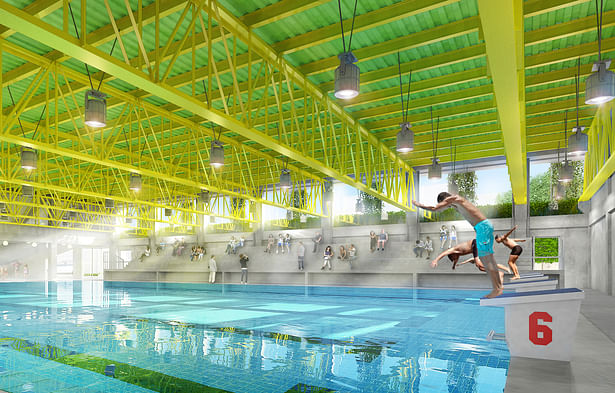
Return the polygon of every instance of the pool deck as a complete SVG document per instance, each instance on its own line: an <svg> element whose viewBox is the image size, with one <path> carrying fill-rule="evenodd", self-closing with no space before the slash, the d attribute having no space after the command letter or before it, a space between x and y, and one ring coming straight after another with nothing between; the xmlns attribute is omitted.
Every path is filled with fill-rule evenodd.
<svg viewBox="0 0 615 393"><path fill-rule="evenodd" d="M505 393L524 393L529 392L552 393L580 393L584 392L599 393L612 393L615 388L615 297L605 295L600 292L592 290L585 290L586 296L582 304L575 340L573 358L570 363L566 362L521 358L511 358Z"/></svg>

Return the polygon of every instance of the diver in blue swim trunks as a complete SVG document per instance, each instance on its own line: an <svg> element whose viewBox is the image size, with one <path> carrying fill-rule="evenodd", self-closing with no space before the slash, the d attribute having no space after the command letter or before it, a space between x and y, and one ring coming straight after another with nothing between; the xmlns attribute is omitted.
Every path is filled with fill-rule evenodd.
<svg viewBox="0 0 615 393"><path fill-rule="evenodd" d="M427 206L413 200L413 205L426 210L435 211L441 211L451 207L455 209L473 226L476 233L476 243L479 258L484 264L489 274L492 283L493 289L486 297L491 298L501 295L503 291L502 283L494 256L493 246L494 242L493 226L480 210L466 199L458 195L452 195L447 192L441 192L437 198L438 205L434 206Z"/></svg>

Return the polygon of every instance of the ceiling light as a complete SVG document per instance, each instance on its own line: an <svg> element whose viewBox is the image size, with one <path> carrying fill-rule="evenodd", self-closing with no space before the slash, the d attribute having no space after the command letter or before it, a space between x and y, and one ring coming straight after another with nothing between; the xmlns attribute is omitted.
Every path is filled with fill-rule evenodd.
<svg viewBox="0 0 615 393"><path fill-rule="evenodd" d="M38 246L37 242L32 242L31 245L34 249L35 248Z"/></svg>
<svg viewBox="0 0 615 393"><path fill-rule="evenodd" d="M459 192L459 188L456 182L450 177L449 178L448 189L448 193L451 194L458 194Z"/></svg>
<svg viewBox="0 0 615 393"><path fill-rule="evenodd" d="M339 99L351 99L359 95L360 75L360 70L358 66L354 64L357 60L357 59L352 52L345 52L338 55L341 64L335 69L335 97Z"/></svg>
<svg viewBox="0 0 615 393"><path fill-rule="evenodd" d="M615 73L608 70L611 61L610 60L595 62L592 68L593 74L588 77L585 82L586 86L585 99L585 103L589 105L598 105L612 100L615 96Z"/></svg>
<svg viewBox="0 0 615 393"><path fill-rule="evenodd" d="M584 129L584 127L574 127L573 130L574 133L568 138L568 151L572 154L580 155L586 153L588 150L588 135L582 132Z"/></svg>
<svg viewBox="0 0 615 393"><path fill-rule="evenodd" d="M141 175L139 174L133 173L130 175L130 179L129 188L131 191L138 192L141 190L142 182Z"/></svg>
<svg viewBox="0 0 615 393"><path fill-rule="evenodd" d="M286 190L290 189L292 184L291 179L291 174L289 169L284 168L281 172L280 177L280 188L284 190Z"/></svg>
<svg viewBox="0 0 615 393"><path fill-rule="evenodd" d="M37 169L37 156L36 152L32 149L23 147L21 154L21 167L26 170L33 170Z"/></svg>
<svg viewBox="0 0 615 393"><path fill-rule="evenodd" d="M106 100L106 95L97 90L88 90L85 94L85 124L94 128L106 127L106 109L107 105Z"/></svg>
<svg viewBox="0 0 615 393"><path fill-rule="evenodd" d="M559 181L565 183L571 182L574 174L574 168L569 162L565 162L560 166L559 171Z"/></svg>
<svg viewBox="0 0 615 393"><path fill-rule="evenodd" d="M105 199L105 208L111 209L114 208L114 201L111 199Z"/></svg>
<svg viewBox="0 0 615 393"><path fill-rule="evenodd" d="M164 211L165 218L166 217L171 217L173 214L173 210L169 208L165 208Z"/></svg>
<svg viewBox="0 0 615 393"><path fill-rule="evenodd" d="M437 158L433 158L433 160L432 164L428 169L428 179L440 179L441 177L442 171L442 167L439 163Z"/></svg>
<svg viewBox="0 0 615 393"><path fill-rule="evenodd" d="M2 245L6 247L7 245L8 247L9 242L5 240L2 242Z"/></svg>
<svg viewBox="0 0 615 393"><path fill-rule="evenodd" d="M409 122L400 123L401 129L397 134L397 143L396 148L397 152L402 153L407 153L413 150L414 135L411 130L411 126Z"/></svg>
<svg viewBox="0 0 615 393"><path fill-rule="evenodd" d="M206 204L210 202L211 195L209 191L205 190L197 194L202 203L206 203Z"/></svg>
<svg viewBox="0 0 615 393"><path fill-rule="evenodd" d="M211 144L210 159L210 165L215 168L221 168L224 164L224 148L221 142L217 140L213 140Z"/></svg>
<svg viewBox="0 0 615 393"><path fill-rule="evenodd" d="M22 195L25 196L33 196L33 187L29 185L22 185Z"/></svg>

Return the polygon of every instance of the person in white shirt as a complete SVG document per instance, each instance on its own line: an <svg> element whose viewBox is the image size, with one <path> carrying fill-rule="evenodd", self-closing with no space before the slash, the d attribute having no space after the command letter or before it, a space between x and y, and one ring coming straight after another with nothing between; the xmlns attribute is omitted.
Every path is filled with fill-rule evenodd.
<svg viewBox="0 0 615 393"><path fill-rule="evenodd" d="M217 265L214 254L212 255L209 262L209 271L210 269L209 278L209 283L214 283L217 270Z"/></svg>

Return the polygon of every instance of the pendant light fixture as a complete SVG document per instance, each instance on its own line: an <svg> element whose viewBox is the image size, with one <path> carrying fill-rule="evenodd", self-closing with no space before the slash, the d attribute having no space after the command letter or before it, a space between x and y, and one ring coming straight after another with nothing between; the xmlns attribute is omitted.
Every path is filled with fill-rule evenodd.
<svg viewBox="0 0 615 393"><path fill-rule="evenodd" d="M608 70L611 60L602 60L601 55L602 22L603 8L604 0L600 0L600 7L598 4L598 0L596 0L596 16L597 24L598 46L598 61L593 64L592 70L593 74L586 79L585 103L589 105L598 105L612 100L615 96L615 73Z"/></svg>
<svg viewBox="0 0 615 393"><path fill-rule="evenodd" d="M403 86L402 79L400 55L398 51L398 64L400 84L400 93L402 108L402 123L400 124L401 130L397 133L396 150L400 153L407 153L413 151L414 135L411 129L411 125L408 121L409 98L410 94L411 81L412 71L410 70L409 76L407 97L405 107L404 105Z"/></svg>
<svg viewBox="0 0 615 393"><path fill-rule="evenodd" d="M95 128L101 128L106 126L106 107L107 109L106 95L97 90L94 89L86 91L85 95L85 117L84 123L89 126Z"/></svg>
<svg viewBox="0 0 615 393"><path fill-rule="evenodd" d="M198 196L201 202L205 204L208 204L210 201L211 194L210 193L208 190L205 190L198 193Z"/></svg>
<svg viewBox="0 0 615 393"><path fill-rule="evenodd" d="M113 209L114 207L114 200L110 199L105 199L105 208L109 209Z"/></svg>
<svg viewBox="0 0 615 393"><path fill-rule="evenodd" d="M579 90L580 80L579 82L580 74L580 57L577 61L577 73L575 77L576 91L576 127L573 128L573 134L568 139L568 150L571 154L580 155L586 153L588 149L588 135L584 133L583 134L584 128L579 125Z"/></svg>
<svg viewBox="0 0 615 393"><path fill-rule="evenodd" d="M559 182L565 183L569 183L572 179L574 173L574 169L567 159L567 147L565 144L564 149L565 158L564 161L559 168L559 174L558 178ZM565 119L564 136L564 143L567 143L566 137L567 123L567 111L566 113ZM558 163L559 161L559 143L558 145Z"/></svg>
<svg viewBox="0 0 615 393"><path fill-rule="evenodd" d="M338 0L338 4L340 19L341 30L343 46L343 52L338 55L341 64L335 69L335 90L334 94L337 99L350 99L358 96L360 83L360 70L358 66L354 64L358 60L351 51L352 38L358 0L355 0L355 3L349 41L348 50L346 50L344 31L341 6L341 0Z"/></svg>
<svg viewBox="0 0 615 393"><path fill-rule="evenodd" d="M214 169L218 169L224 166L224 146L220 139L222 131L221 127L217 138L216 139L216 133L215 128L212 123L210 126L212 130L214 137L211 143L210 158L210 164Z"/></svg>
<svg viewBox="0 0 615 393"><path fill-rule="evenodd" d="M280 187L282 190L286 190L290 189L292 185L291 178L291 173L289 169L285 168L284 167L281 171L280 178Z"/></svg>
<svg viewBox="0 0 615 393"><path fill-rule="evenodd" d="M24 147L21 152L21 168L29 171L37 169L37 155L36 151L30 148Z"/></svg>
<svg viewBox="0 0 615 393"><path fill-rule="evenodd" d="M455 176L456 149L456 145L453 149L452 141L451 139L450 146L451 151L452 167L452 172L450 176L449 175L448 188L448 192L451 194L458 194L459 192L459 188L457 183L455 180Z"/></svg>
<svg viewBox="0 0 615 393"><path fill-rule="evenodd" d="M433 116L433 110L431 106L430 110L431 120L432 136L432 140L433 154L432 163L428 170L428 179L440 179L442 172L442 168L437 157L436 158L437 152L437 147L439 128L439 116L438 118L434 137Z"/></svg>
<svg viewBox="0 0 615 393"><path fill-rule="evenodd" d="M130 190L134 192L138 192L141 190L142 184L142 179L140 174L135 173L131 173L130 177L129 188Z"/></svg>

